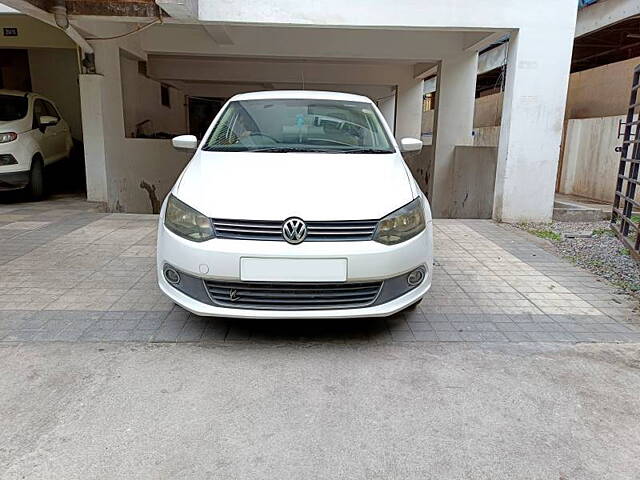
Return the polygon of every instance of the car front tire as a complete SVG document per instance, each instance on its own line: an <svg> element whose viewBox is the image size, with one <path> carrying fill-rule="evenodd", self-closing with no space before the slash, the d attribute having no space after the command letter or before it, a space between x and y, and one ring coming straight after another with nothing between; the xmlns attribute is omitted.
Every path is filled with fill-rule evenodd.
<svg viewBox="0 0 640 480"><path fill-rule="evenodd" d="M36 200L41 200L44 196L44 168L42 160L38 158L33 161L31 166L30 177L29 183L27 187L27 192L31 199Z"/></svg>

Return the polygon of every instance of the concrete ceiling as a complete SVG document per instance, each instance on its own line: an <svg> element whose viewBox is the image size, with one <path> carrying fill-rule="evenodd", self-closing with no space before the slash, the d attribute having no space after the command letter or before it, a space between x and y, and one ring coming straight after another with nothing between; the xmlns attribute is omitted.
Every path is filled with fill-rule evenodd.
<svg viewBox="0 0 640 480"><path fill-rule="evenodd" d="M388 30L376 29L350 28L283 27L248 25L218 25L166 24L150 27L141 34L142 48L150 54L231 57L245 56L250 57L335 60L352 61L415 63L419 62L434 63L445 57L458 54L466 50L474 49L495 36L495 31Z"/></svg>

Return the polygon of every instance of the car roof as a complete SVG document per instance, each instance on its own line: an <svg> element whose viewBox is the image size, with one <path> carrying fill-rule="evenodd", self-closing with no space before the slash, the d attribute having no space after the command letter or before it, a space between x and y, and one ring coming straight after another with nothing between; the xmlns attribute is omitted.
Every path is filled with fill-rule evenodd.
<svg viewBox="0 0 640 480"><path fill-rule="evenodd" d="M305 90L276 90L272 91L264 91L244 93L233 96L229 101L254 100L283 99L305 99L328 100L348 101L372 103L372 100L367 97L359 95L337 92Z"/></svg>
<svg viewBox="0 0 640 480"><path fill-rule="evenodd" d="M21 91L15 90L4 89L0 89L0 94L5 95L16 96L20 96L24 97L30 94L30 92Z"/></svg>
<svg viewBox="0 0 640 480"><path fill-rule="evenodd" d="M20 91L18 90L0 89L0 94L5 95L24 97L33 99L37 99L39 98L44 100L55 105L55 103L49 99L39 94L32 92Z"/></svg>

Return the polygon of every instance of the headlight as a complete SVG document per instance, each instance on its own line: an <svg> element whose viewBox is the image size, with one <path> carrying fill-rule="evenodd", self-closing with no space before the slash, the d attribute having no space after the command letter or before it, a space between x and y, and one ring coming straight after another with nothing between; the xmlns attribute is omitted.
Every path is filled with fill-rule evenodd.
<svg viewBox="0 0 640 480"><path fill-rule="evenodd" d="M0 143L7 143L13 141L17 139L17 134L14 132L9 132L5 133L0 133Z"/></svg>
<svg viewBox="0 0 640 480"><path fill-rule="evenodd" d="M379 222L374 236L374 240L380 243L388 245L394 245L405 241L417 235L425 229L425 219L423 206L421 197L419 197L408 204L383 218Z"/></svg>
<svg viewBox="0 0 640 480"><path fill-rule="evenodd" d="M200 242L208 240L214 237L214 233L210 219L189 206L172 195L170 195L167 204L164 221L164 225L175 234L192 241Z"/></svg>

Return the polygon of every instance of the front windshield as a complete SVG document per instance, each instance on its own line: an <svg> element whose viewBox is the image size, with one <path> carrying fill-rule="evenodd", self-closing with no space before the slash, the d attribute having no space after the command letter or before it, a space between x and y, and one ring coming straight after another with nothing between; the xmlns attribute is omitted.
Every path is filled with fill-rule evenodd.
<svg viewBox="0 0 640 480"><path fill-rule="evenodd" d="M28 108L28 99L23 96L0 94L0 121L10 121L22 119L26 116Z"/></svg>
<svg viewBox="0 0 640 480"><path fill-rule="evenodd" d="M265 99L259 100L234 101L230 103L213 129L203 148L208 151L313 152L342 153L392 153L394 149L377 115L369 103L358 102L306 99Z"/></svg>

